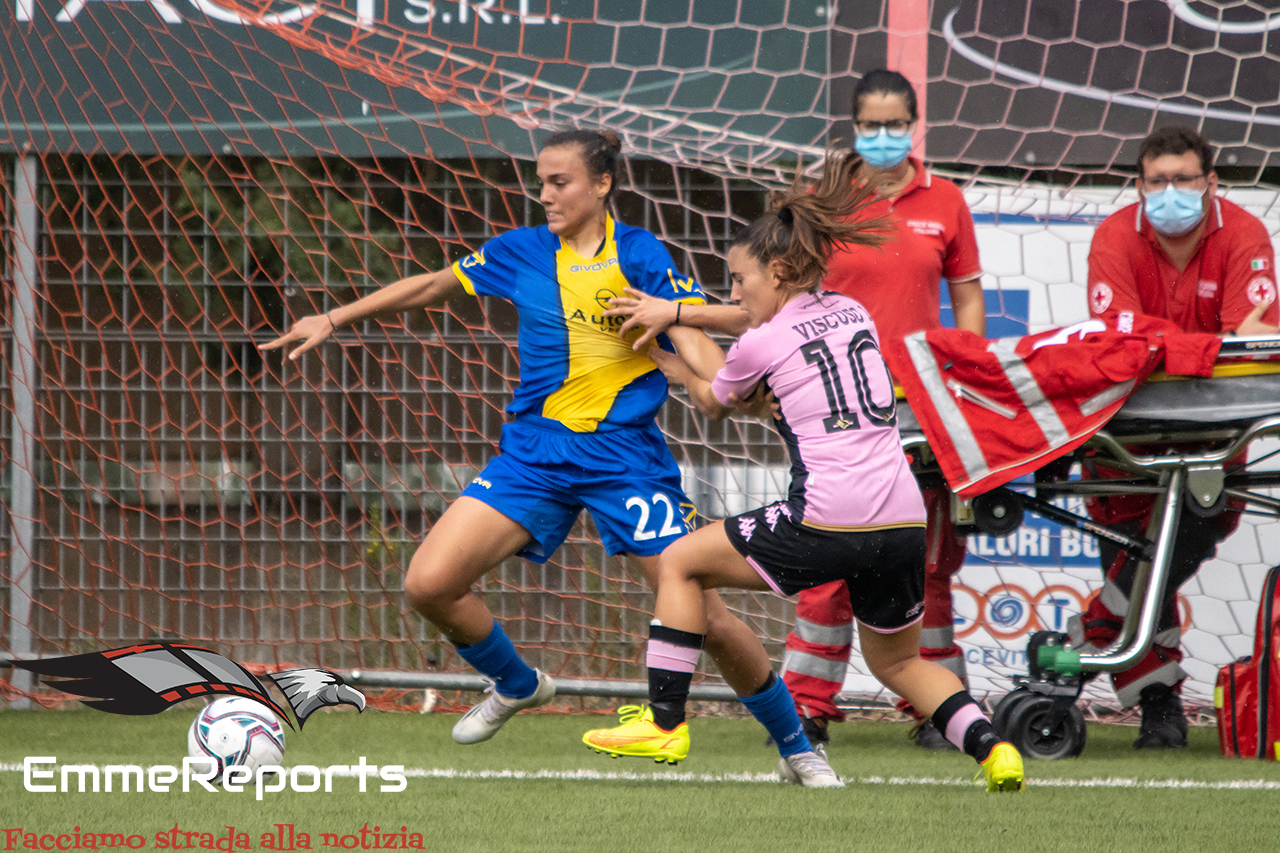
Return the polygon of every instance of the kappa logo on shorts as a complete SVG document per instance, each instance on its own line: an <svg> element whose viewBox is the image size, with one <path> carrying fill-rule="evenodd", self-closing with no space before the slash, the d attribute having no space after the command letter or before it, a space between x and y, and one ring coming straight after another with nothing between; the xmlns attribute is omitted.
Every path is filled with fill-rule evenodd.
<svg viewBox="0 0 1280 853"><path fill-rule="evenodd" d="M738 522L739 532L745 541L749 541L755 531L757 525L755 519L750 517L739 517Z"/></svg>
<svg viewBox="0 0 1280 853"><path fill-rule="evenodd" d="M906 612L906 616L909 618L913 617L922 611L924 607L924 602L919 602Z"/></svg>
<svg viewBox="0 0 1280 853"><path fill-rule="evenodd" d="M771 531L776 530L776 526L780 517L785 517L790 521L791 515L789 505L782 503L775 503L765 508L765 520Z"/></svg>

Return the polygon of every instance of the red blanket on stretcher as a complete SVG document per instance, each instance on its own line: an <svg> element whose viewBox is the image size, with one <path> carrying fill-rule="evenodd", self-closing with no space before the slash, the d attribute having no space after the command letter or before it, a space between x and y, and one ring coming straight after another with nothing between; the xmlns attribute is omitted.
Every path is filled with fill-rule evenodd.
<svg viewBox="0 0 1280 853"><path fill-rule="evenodd" d="M1182 333L1171 322L1125 313L1106 325L1100 319L1030 336L990 341L968 332L942 328L909 336L898 346L885 347L885 356L953 490L962 497L971 497L1008 482L1072 450L1089 439L1120 409L1128 395L1163 361L1168 374L1210 376L1222 339L1213 334Z"/></svg>

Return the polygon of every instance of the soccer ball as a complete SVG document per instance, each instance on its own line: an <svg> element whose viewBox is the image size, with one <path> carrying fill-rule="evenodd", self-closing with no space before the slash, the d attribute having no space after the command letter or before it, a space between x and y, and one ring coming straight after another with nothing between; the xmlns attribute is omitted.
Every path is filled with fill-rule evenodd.
<svg viewBox="0 0 1280 853"><path fill-rule="evenodd" d="M281 725L270 708L254 700L237 697L222 697L216 699L204 708L191 724L188 734L188 752L191 757L203 760L192 763L197 768L208 774L210 767L216 770L216 778L221 779L229 766L238 765L254 770L261 765L278 765L282 762L285 746L285 736Z"/></svg>

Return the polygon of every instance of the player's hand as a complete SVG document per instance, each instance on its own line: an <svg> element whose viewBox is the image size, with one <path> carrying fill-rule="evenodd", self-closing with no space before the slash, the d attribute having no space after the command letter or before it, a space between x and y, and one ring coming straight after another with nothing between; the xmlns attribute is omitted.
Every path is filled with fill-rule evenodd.
<svg viewBox="0 0 1280 853"><path fill-rule="evenodd" d="M645 327L645 331L633 344L633 350L639 351L675 322L677 303L648 294L627 286L624 290L625 296L609 299L610 307L603 315L607 317L624 317L628 318L619 329L619 335L624 336L636 327Z"/></svg>
<svg viewBox="0 0 1280 853"><path fill-rule="evenodd" d="M330 337L334 330L333 323L326 314L303 316L295 321L286 333L267 343L259 345L259 349L265 351L284 347L295 342L301 341L301 345L287 353L288 360L294 361L302 354L314 348Z"/></svg>
<svg viewBox="0 0 1280 853"><path fill-rule="evenodd" d="M736 394L730 394L730 402L740 414L763 420L772 419L781 419L781 408L773 391L762 382L756 385L751 394L743 399Z"/></svg>
<svg viewBox="0 0 1280 853"><path fill-rule="evenodd" d="M688 364L680 355L666 351L655 345L648 350L648 354L667 378L670 383L681 385L688 385L690 378L697 376Z"/></svg>
<svg viewBox="0 0 1280 853"><path fill-rule="evenodd" d="M1272 303L1272 299L1263 299L1245 318L1233 332L1238 335L1277 335L1280 331L1280 327L1270 325L1261 320Z"/></svg>

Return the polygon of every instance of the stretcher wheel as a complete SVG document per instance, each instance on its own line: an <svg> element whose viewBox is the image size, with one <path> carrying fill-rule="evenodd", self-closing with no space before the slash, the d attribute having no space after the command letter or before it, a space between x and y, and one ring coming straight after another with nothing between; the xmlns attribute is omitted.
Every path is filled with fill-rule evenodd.
<svg viewBox="0 0 1280 853"><path fill-rule="evenodd" d="M1000 536L1006 535L1018 529L1022 522L1024 513L1023 506L1017 496L1006 490L997 490L979 495L973 498L971 504L974 515L974 525L986 534Z"/></svg>
<svg viewBox="0 0 1280 853"><path fill-rule="evenodd" d="M1014 711L1019 704L1026 700L1038 696L1025 688L1019 688L1005 695L995 706L992 716L992 723L997 732L1002 738L1009 740L1011 736L1008 729L1009 721Z"/></svg>
<svg viewBox="0 0 1280 853"><path fill-rule="evenodd" d="M1029 699L1018 702L1008 720L1008 739L1024 757L1046 760L1055 760L1077 756L1083 751L1086 740L1086 727L1082 711L1074 704L1070 705L1065 716L1055 725L1049 725L1054 716L1053 700L1047 697L1035 696Z"/></svg>

